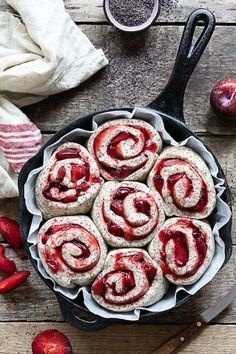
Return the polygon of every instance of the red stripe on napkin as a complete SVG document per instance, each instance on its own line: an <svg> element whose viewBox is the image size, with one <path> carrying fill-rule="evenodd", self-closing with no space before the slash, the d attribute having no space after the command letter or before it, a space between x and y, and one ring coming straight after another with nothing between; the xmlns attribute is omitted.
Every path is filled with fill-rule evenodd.
<svg viewBox="0 0 236 354"><path fill-rule="evenodd" d="M36 125L32 123L26 124L0 124L0 148L3 152L6 158L16 173L19 173L25 162L33 156L38 151L41 146L42 138L40 130L38 129Z"/></svg>
<svg viewBox="0 0 236 354"><path fill-rule="evenodd" d="M0 132L8 132L6 133L13 132L23 132L27 131L31 132L39 130L38 129L36 125L32 123L27 123L23 124L13 124L15 125L9 124L0 124Z"/></svg>

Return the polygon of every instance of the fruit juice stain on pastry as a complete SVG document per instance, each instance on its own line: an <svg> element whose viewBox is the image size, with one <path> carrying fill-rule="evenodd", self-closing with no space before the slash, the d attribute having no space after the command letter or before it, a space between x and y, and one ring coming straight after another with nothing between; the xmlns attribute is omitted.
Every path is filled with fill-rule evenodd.
<svg viewBox="0 0 236 354"><path fill-rule="evenodd" d="M82 193L87 191L91 187L86 181L90 179L90 168L88 162L87 162L81 158L80 151L76 149L69 148L60 151L56 153L55 157L57 161L61 161L76 158L81 162L73 163L73 162L61 164L58 167L57 162L52 168L50 173L48 177L48 183L45 187L43 191L43 195L48 199L55 201L60 201L64 203L73 202L77 200L78 196ZM66 196L64 196L66 191L67 195L71 191L73 193ZM56 169L57 173L55 173L53 169Z"/></svg>
<svg viewBox="0 0 236 354"><path fill-rule="evenodd" d="M80 214L86 213L90 210L93 201L100 189L103 183L103 180L100 176L99 170L97 165L93 158L84 147L76 143L69 142L58 147L50 158L47 165L40 173L36 182L36 201L38 206L42 212L45 219L48 219L54 216Z"/></svg>
<svg viewBox="0 0 236 354"><path fill-rule="evenodd" d="M150 285L151 285L156 274L157 270L155 266L151 263L146 260L141 252L137 252L136 254L129 256L123 256L121 252L121 254L117 254L116 259L116 265L117 269L125 269L125 257L129 257L129 259L139 263L142 264L144 270L146 274Z"/></svg>
<svg viewBox="0 0 236 354"><path fill-rule="evenodd" d="M81 158L80 151L78 149L72 148L67 148L65 149L60 151L56 153L56 159L58 160L62 160L72 158L77 158L77 157Z"/></svg>
<svg viewBox="0 0 236 354"><path fill-rule="evenodd" d="M60 266L58 262L55 260L49 258L48 259L46 255L46 262L50 268L52 272L53 271L55 273L59 271L60 270Z"/></svg>
<svg viewBox="0 0 236 354"><path fill-rule="evenodd" d="M80 233L86 232L86 236L89 240L90 245L93 245L94 249L96 249L98 254L94 261L87 264L86 258L90 257L91 253L87 246L81 241L75 240L71 238L62 242L53 244L54 250L54 261L47 257L47 248L46 251L46 261L50 267L53 271L57 271L61 268L59 263L62 259L67 266L71 267L74 271L79 272L87 271L92 268L97 261L100 254L99 245L96 239L79 226L71 224L69 225L58 225L52 228L51 229L51 234L54 234L60 232L64 234L68 231L71 233L81 232ZM65 256L65 247L68 247L68 242L69 244L71 256L75 257L75 265L70 264ZM59 262L55 261L56 258ZM49 252L49 257L51 256Z"/></svg>
<svg viewBox="0 0 236 354"><path fill-rule="evenodd" d="M128 249L121 249L109 252L104 268L92 285L92 295L99 304L113 311L121 312L124 311L129 311L143 305L149 305L157 301L163 296L167 289L167 283L163 276L161 269L150 257L146 251L132 248Z"/></svg>
<svg viewBox="0 0 236 354"><path fill-rule="evenodd" d="M205 221L183 218L169 218L164 224L152 241L148 247L149 252L151 256L156 262L160 264L163 272L169 281L175 284L191 284L198 280L203 275L210 263L214 254L215 246L214 236L210 227Z"/></svg>
<svg viewBox="0 0 236 354"><path fill-rule="evenodd" d="M174 243L175 251L175 262L178 267L182 267L186 265L189 260L189 249L187 240L185 235L181 232L173 230L164 229L160 231L159 236L163 244L163 248L161 252L161 256L163 264L164 264L162 269L164 273L172 273L174 276L174 272L166 265L166 256L165 249L167 244L171 239ZM195 245L197 252L198 260L194 268L189 272L182 276L187 277L193 275L198 269L201 266L206 255L207 247L205 241L205 237L204 233L201 233L198 228L194 226L194 225L191 221L185 222L184 220L184 224L192 229ZM179 224L183 223L180 219Z"/></svg>
<svg viewBox="0 0 236 354"><path fill-rule="evenodd" d="M135 189L127 187L120 187L115 193L112 199L111 208L117 215L123 216L124 214L123 201L128 194L136 192L135 191Z"/></svg>
<svg viewBox="0 0 236 354"><path fill-rule="evenodd" d="M109 144L107 148L107 154L114 159L121 160L130 158L135 157L140 153L145 152L143 151L148 150L154 153L157 149L157 144L151 141L149 136L146 130L140 127L132 126L132 128L138 129L142 132L143 136L136 136L130 133L126 132L119 133ZM133 172L145 165L146 161L144 161L138 165L134 168L128 167L123 165L122 168L116 168L112 169L103 164L103 168L107 170L112 176L120 178L125 178L129 176ZM94 152L98 149L103 140L103 136L107 134L108 127L107 129L101 132L94 140ZM140 139L142 140L142 148L138 151L133 153L132 149L135 145L135 144L139 143Z"/></svg>
<svg viewBox="0 0 236 354"><path fill-rule="evenodd" d="M185 173L176 173L176 174L169 176L167 180L167 187L169 192L172 196L175 203L179 208L184 209L188 211L200 211L206 207L208 200L207 193L207 189L205 184L202 180L201 191L202 194L197 205L193 207L184 207L179 199L175 197L175 185L179 180L182 184L185 192L184 196L183 194L184 199L190 197L193 192L194 187L192 182ZM162 191L164 183L164 181L160 173L162 168L169 167L174 165L176 166L180 165L184 166L184 162L180 160L176 159L171 159L169 160L163 160L158 166L155 171L154 182L156 188L158 192L162 195Z"/></svg>
<svg viewBox="0 0 236 354"><path fill-rule="evenodd" d="M164 212L159 204L160 201L155 192L151 192L146 185L138 182L133 182L129 181L125 182L110 182L105 183L94 204L92 211L92 217L103 236L110 245L114 247L129 247L131 244L139 247L148 243L154 236L156 229L161 226L165 219Z"/></svg>
<svg viewBox="0 0 236 354"><path fill-rule="evenodd" d="M139 138L127 132L122 132L117 135L109 144L107 148L107 153L112 159L117 160L123 160L136 157L138 153L142 152L144 148L144 143L143 145L143 149L137 153L132 153L132 148L139 142ZM104 164L106 163L101 163L103 169L107 171L111 176L123 179L127 177L132 173L139 169L145 165L146 161L143 162L135 166L136 167L123 166L119 168L113 168ZM103 138L107 133L108 128L99 134L94 140L94 151L96 152L103 141ZM156 146L157 145L153 144L153 149L150 151L155 151ZM149 151L151 149L148 147Z"/></svg>
<svg viewBox="0 0 236 354"><path fill-rule="evenodd" d="M185 147L175 147L171 146L164 149L159 156L153 168L148 177L147 183L151 190L156 190L162 198L165 211L168 216L177 216L190 217L200 219L207 217L211 213L215 206L216 202L216 194L213 179L204 160L196 153L192 149Z"/></svg>
<svg viewBox="0 0 236 354"><path fill-rule="evenodd" d="M162 141L160 135L150 124L140 120L134 119L124 119L122 118L107 122L101 125L90 137L88 143L88 149L96 160L100 168L100 171L103 177L108 180L122 180L126 179L135 180L144 180L154 163L156 157L162 146Z"/></svg>
<svg viewBox="0 0 236 354"><path fill-rule="evenodd" d="M106 287L109 287L112 291L112 293L116 296L120 296L124 295L134 288L135 286L135 282L133 274L129 271L117 271L119 270L112 272L104 276L104 278L94 283L93 288L94 293L103 296L105 299ZM119 276L121 280L120 289L118 290L115 283L111 283L107 282L108 279L110 275L115 274L115 273Z"/></svg>
<svg viewBox="0 0 236 354"><path fill-rule="evenodd" d="M77 284L82 286L90 284L102 268L107 251L106 244L90 218L86 216L71 216L67 217L58 217L47 221L39 231L38 238L38 249L40 258L46 270L53 279L59 284L65 287L75 287Z"/></svg>
<svg viewBox="0 0 236 354"><path fill-rule="evenodd" d="M145 200L139 200L138 198L134 200L135 208L136 206L137 211L143 213L147 216L150 217L151 213L150 212L150 204Z"/></svg>

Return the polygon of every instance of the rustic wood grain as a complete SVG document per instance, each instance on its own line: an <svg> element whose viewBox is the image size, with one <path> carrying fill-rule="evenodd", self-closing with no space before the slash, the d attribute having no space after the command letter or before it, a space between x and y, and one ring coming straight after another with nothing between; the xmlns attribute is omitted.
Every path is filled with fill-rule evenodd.
<svg viewBox="0 0 236 354"><path fill-rule="evenodd" d="M206 8L210 10L215 14L218 23L222 22L227 23L236 22L235 3L233 0L227 0L223 2L220 0L191 0L193 1L185 0L160 0L161 5L161 9L159 17L157 19L157 23L162 22L169 22L167 23L176 22L182 22L186 20L191 11L197 8ZM67 0L64 1L66 9L70 14L74 21L81 22L94 22L107 21L103 9L103 0Z"/></svg>
<svg viewBox="0 0 236 354"><path fill-rule="evenodd" d="M132 324L124 326L122 325L115 325L100 332L93 333L83 332L74 328L67 324L50 322L48 323L12 323L0 324L0 335L1 341L0 354L31 354L31 344L34 337L38 332L50 328L54 328L66 334L71 342L74 354L82 354L86 353L93 354L109 354L113 353L126 354L149 354L172 335L176 334L184 326L168 325L136 325ZM236 339L236 326L230 325L226 326L218 325L211 325L203 329L201 333L193 338L191 342L181 348L181 353L187 354L194 353L201 353L208 354L215 353L228 354L235 353Z"/></svg>
<svg viewBox="0 0 236 354"><path fill-rule="evenodd" d="M174 22L176 23L185 21L190 13L197 8L206 8L212 11L215 15L218 23L229 23L236 22L235 6L235 2L232 0L225 0L223 4L221 0L192 0L191 2L188 0L160 0L161 8L160 14L156 22L165 22L169 23ZM107 21L102 6L104 0L67 0L64 1L66 9L70 14L74 21L81 22L94 22Z"/></svg>
<svg viewBox="0 0 236 354"><path fill-rule="evenodd" d="M110 61L109 65L80 86L67 92L56 95L30 107L25 108L25 113L45 132L56 131L77 117L99 110L117 107L142 106L151 102L165 85L170 74L173 66L180 38L183 30L183 26L155 26L147 32L138 34L134 36L115 31L112 27L101 25L84 25L80 26L97 47L102 47ZM236 52L234 46L228 45L236 37L235 27L231 26L225 27L217 27L217 28L187 87L185 98L185 112L186 122L190 128L197 132L211 132L217 134L236 134L236 124L215 118L209 110L209 99L210 91L217 80L235 75Z"/></svg>
<svg viewBox="0 0 236 354"><path fill-rule="evenodd" d="M179 331L173 336L165 342L160 345L156 350L151 353L154 354L163 354L172 353L175 351L179 351L182 349L183 345L184 344L188 343L192 340L194 336L199 335L200 335L202 331L207 325L202 319L199 315L194 321L183 329Z"/></svg>
<svg viewBox="0 0 236 354"><path fill-rule="evenodd" d="M230 189L232 200L232 206L233 216L236 216L236 187L235 183L236 179L236 136L219 137L209 136L202 136L203 141L208 145L217 158L223 169ZM233 243L236 243L236 222L235 217L233 217L232 228L232 235Z"/></svg>
<svg viewBox="0 0 236 354"><path fill-rule="evenodd" d="M7 247L7 254L9 258L14 259L19 270L31 270L31 277L23 284L13 292L5 295L0 295L0 322L13 321L61 321L63 320L55 295L49 290L36 273L23 250L14 251ZM194 320L195 316L212 305L225 293L230 289L235 282L236 245L234 247L233 255L228 263L216 276L210 283L201 290L191 299L186 303L177 309L169 312L151 320L152 323L166 324L181 323L190 323ZM236 323L236 300L230 307L214 320L214 323L224 324Z"/></svg>
<svg viewBox="0 0 236 354"><path fill-rule="evenodd" d="M161 6L160 16L157 19L157 23L163 22L170 23L174 22L175 23L182 22L186 20L190 12L197 8L206 8L212 11L215 15L218 23L231 23L236 21L235 0L190 0L160 0ZM67 11L75 22L107 22L103 9L103 0L65 0L64 3ZM12 8L8 6L4 0L0 0L0 11L8 11L13 12Z"/></svg>

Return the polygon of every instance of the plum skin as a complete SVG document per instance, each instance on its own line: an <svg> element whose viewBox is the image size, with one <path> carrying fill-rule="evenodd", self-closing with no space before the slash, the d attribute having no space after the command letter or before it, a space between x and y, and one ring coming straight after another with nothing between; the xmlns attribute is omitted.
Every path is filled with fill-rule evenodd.
<svg viewBox="0 0 236 354"><path fill-rule="evenodd" d="M232 118L236 118L236 78L229 78L222 80L218 81L211 91L210 100L211 105L215 112L220 114L226 117Z"/></svg>

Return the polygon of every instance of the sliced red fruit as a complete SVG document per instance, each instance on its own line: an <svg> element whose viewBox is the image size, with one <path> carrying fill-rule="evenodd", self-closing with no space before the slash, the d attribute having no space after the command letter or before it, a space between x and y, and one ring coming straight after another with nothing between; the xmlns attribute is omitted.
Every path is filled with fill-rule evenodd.
<svg viewBox="0 0 236 354"><path fill-rule="evenodd" d="M144 268L149 282L150 284L151 285L153 281L154 277L155 278L157 271L156 267L150 263L146 262L148 263L144 264Z"/></svg>
<svg viewBox="0 0 236 354"><path fill-rule="evenodd" d="M133 193L136 191L132 188L126 187L120 187L116 192L114 198L115 199L119 199L123 200L128 194Z"/></svg>
<svg viewBox="0 0 236 354"><path fill-rule="evenodd" d="M29 271L20 271L3 278L0 282L0 294L8 293L9 292L16 288L20 285L29 277L30 273Z"/></svg>
<svg viewBox="0 0 236 354"><path fill-rule="evenodd" d="M60 266L58 262L54 260L50 259L47 259L46 262L51 270L56 273L60 268Z"/></svg>
<svg viewBox="0 0 236 354"><path fill-rule="evenodd" d="M5 256L5 248L1 243L0 246L0 271L8 273L12 273L16 272L17 269L14 261L9 259Z"/></svg>
<svg viewBox="0 0 236 354"><path fill-rule="evenodd" d="M153 181L156 189L160 194L161 196L162 194L162 190L164 183L164 181L161 175L157 174L155 174L153 178Z"/></svg>
<svg viewBox="0 0 236 354"><path fill-rule="evenodd" d="M137 211L143 213L148 216L150 216L150 205L147 200L142 200L136 199L135 201L135 205L137 209Z"/></svg>
<svg viewBox="0 0 236 354"><path fill-rule="evenodd" d="M63 198L62 201L64 203L69 203L77 201L77 195L76 194L74 195L69 195Z"/></svg>
<svg viewBox="0 0 236 354"><path fill-rule="evenodd" d="M121 227L118 225L112 222L108 222L108 230L111 234L115 236L122 237L124 236L124 233Z"/></svg>
<svg viewBox="0 0 236 354"><path fill-rule="evenodd" d="M72 354L72 347L70 342L68 338L62 333L57 330L53 329L49 329L39 333L34 339L32 343L32 350L33 354Z"/></svg>
<svg viewBox="0 0 236 354"><path fill-rule="evenodd" d="M122 200L114 199L111 204L111 210L115 213L120 216L123 216L124 212L123 206L123 202Z"/></svg>
<svg viewBox="0 0 236 354"><path fill-rule="evenodd" d="M90 187L90 185L89 184L85 182L86 183L80 184L82 185L78 188L78 192L83 191L81 192L86 192Z"/></svg>
<svg viewBox="0 0 236 354"><path fill-rule="evenodd" d="M124 284L125 285L124 288L131 288L135 286L135 282L133 274L130 270L129 272L125 273Z"/></svg>
<svg viewBox="0 0 236 354"><path fill-rule="evenodd" d="M56 159L59 160L74 158L76 158L80 157L80 151L76 148L67 148L65 149L60 151L56 153Z"/></svg>
<svg viewBox="0 0 236 354"><path fill-rule="evenodd" d="M102 183L103 181L101 177L95 175L93 176L92 174L91 178L90 178L92 183Z"/></svg>
<svg viewBox="0 0 236 354"><path fill-rule="evenodd" d="M148 150L154 153L154 151L155 153L158 147L157 144L154 143L150 140L149 139L146 143L146 150Z"/></svg>
<svg viewBox="0 0 236 354"><path fill-rule="evenodd" d="M60 167L58 171L58 175L59 181L63 181L64 178L66 174L66 171L64 166Z"/></svg>
<svg viewBox="0 0 236 354"><path fill-rule="evenodd" d="M74 164L72 164L71 169L71 180L74 184L75 183L80 179L86 176L87 170L86 166L84 165L79 165L81 166Z"/></svg>
<svg viewBox="0 0 236 354"><path fill-rule="evenodd" d="M1 216L0 217L0 233L6 242L7 242L14 248L19 248L22 246L23 242L20 230L19 224L15 221L7 217Z"/></svg>
<svg viewBox="0 0 236 354"><path fill-rule="evenodd" d="M132 135L130 133L126 132L121 132L123 133L119 133L112 141L113 144L116 144L124 140L126 140L132 137Z"/></svg>
<svg viewBox="0 0 236 354"><path fill-rule="evenodd" d="M105 278L103 278L99 280L94 282L92 286L92 289L95 294L100 295L104 297L105 291L106 293Z"/></svg>
<svg viewBox="0 0 236 354"><path fill-rule="evenodd" d="M171 175L168 179L168 188L171 190L173 190L173 186L179 181L179 179L183 178L185 175L185 173L176 173L178 174Z"/></svg>

